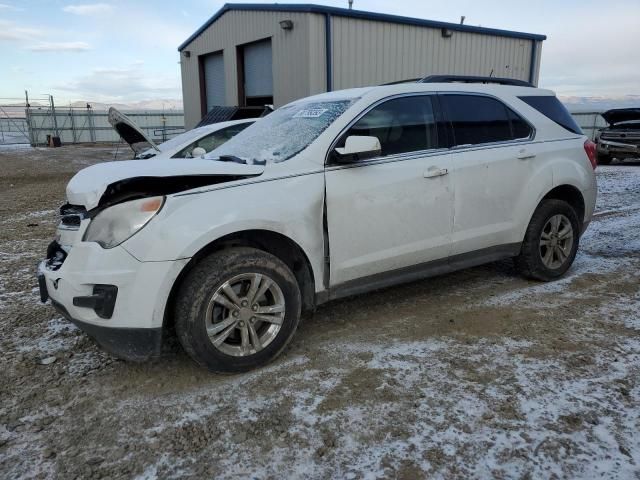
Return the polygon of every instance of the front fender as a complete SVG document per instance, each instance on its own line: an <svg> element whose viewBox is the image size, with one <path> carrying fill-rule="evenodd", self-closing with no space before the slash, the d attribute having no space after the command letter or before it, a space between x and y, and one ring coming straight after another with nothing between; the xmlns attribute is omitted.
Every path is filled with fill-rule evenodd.
<svg viewBox="0 0 640 480"><path fill-rule="evenodd" d="M137 234L123 244L124 248L141 261L163 261L190 258L207 245L224 236L245 230L268 230L284 235L299 245L310 260L314 275L322 279L322 262L324 245L322 220L324 200L324 174L320 172L283 179L278 179L201 192L171 195L158 215Z"/></svg>

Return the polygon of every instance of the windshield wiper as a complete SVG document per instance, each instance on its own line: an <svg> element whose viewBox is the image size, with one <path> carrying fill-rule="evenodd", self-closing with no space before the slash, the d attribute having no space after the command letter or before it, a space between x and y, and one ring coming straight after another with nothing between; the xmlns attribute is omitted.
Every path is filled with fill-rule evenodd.
<svg viewBox="0 0 640 480"><path fill-rule="evenodd" d="M242 164L247 164L246 160L236 156L232 155L222 155L217 158L218 161L228 162L232 162Z"/></svg>

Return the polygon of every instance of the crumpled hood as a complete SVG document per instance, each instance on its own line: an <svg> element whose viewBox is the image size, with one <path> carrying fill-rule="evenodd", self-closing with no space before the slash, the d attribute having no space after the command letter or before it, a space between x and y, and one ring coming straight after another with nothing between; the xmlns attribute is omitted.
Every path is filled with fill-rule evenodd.
<svg viewBox="0 0 640 480"><path fill-rule="evenodd" d="M624 109L615 109L609 110L601 114L605 121L611 125L623 122L636 120L640 122L640 108L628 108Z"/></svg>
<svg viewBox="0 0 640 480"><path fill-rule="evenodd" d="M261 175L266 167L259 165L249 165L205 159L167 159L150 162L143 162L135 160L106 162L88 167L77 173L69 182L66 189L67 201L72 205L84 206L88 211L103 203L117 203L128 198L175 193L206 185L210 185Z"/></svg>

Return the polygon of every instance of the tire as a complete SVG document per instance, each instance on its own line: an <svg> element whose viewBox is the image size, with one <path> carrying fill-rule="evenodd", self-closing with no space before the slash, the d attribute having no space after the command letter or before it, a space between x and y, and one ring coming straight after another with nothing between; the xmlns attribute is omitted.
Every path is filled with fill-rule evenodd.
<svg viewBox="0 0 640 480"><path fill-rule="evenodd" d="M244 372L265 365L276 358L290 342L298 326L301 312L301 298L300 289L293 273L279 258L255 248L237 247L216 252L202 259L185 277L178 291L174 308L176 333L185 351L195 362L213 372L224 373ZM255 302L249 302L252 296L256 298Z"/></svg>
<svg viewBox="0 0 640 480"><path fill-rule="evenodd" d="M602 154L598 154L597 157L597 164L600 165L608 165L612 162L613 158L609 155Z"/></svg>
<svg viewBox="0 0 640 480"><path fill-rule="evenodd" d="M571 266L575 258L579 244L580 224L575 210L565 201L552 199L542 201L534 213L528 226L519 256L515 260L518 270L526 277L542 281L551 281L560 278ZM567 235L564 231L570 224L571 230L571 242L570 247L566 239L559 238ZM559 219L558 234L553 235L554 219ZM550 246L543 246L541 242L544 242Z"/></svg>

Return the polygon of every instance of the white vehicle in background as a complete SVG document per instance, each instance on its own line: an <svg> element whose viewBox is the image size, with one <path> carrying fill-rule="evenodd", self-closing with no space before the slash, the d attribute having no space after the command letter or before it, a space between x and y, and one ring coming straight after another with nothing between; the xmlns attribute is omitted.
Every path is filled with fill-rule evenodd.
<svg viewBox="0 0 640 480"><path fill-rule="evenodd" d="M108 350L126 359L143 359L159 353L164 332L174 328L186 352L199 364L215 372L243 372L275 359L296 332L302 310L310 310L327 301L511 257L521 274L545 282L560 278L572 265L581 235L592 218L596 197L596 147L582 132L552 92L513 80L437 77L418 82L336 91L298 100L276 110L200 160L101 163L82 170L69 182L58 233L38 271L41 296Z"/></svg>
<svg viewBox="0 0 640 480"><path fill-rule="evenodd" d="M135 159L147 159L152 158L156 160L171 158L179 159L188 158L197 158L215 149L256 121L256 118L237 120L215 123L195 128L174 137L157 145L134 121L112 106L108 112L108 120L111 125L121 137L133 150Z"/></svg>

